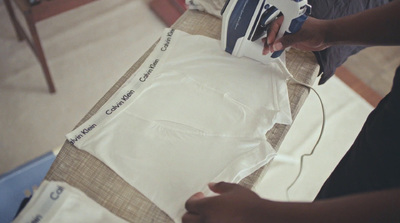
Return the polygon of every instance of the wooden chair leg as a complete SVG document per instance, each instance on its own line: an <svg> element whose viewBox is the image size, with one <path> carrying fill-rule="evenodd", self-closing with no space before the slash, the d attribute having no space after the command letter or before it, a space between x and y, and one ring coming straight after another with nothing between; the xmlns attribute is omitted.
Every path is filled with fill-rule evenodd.
<svg viewBox="0 0 400 223"><path fill-rule="evenodd" d="M55 88L47 63L41 44L36 28L36 27L31 14L26 14L25 17L32 39L32 45L33 50L37 57L40 63L45 76L45 77L48 87L50 93L54 93L55 92Z"/></svg>
<svg viewBox="0 0 400 223"><path fill-rule="evenodd" d="M19 41L22 41L24 39L24 35L22 33L21 27L18 22L15 15L14 11L11 4L10 0L4 0L5 5L8 13L13 25L15 31Z"/></svg>

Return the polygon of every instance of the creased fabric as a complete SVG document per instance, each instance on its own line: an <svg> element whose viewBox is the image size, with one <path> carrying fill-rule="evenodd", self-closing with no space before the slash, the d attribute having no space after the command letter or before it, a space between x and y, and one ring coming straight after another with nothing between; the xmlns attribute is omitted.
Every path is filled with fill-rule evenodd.
<svg viewBox="0 0 400 223"><path fill-rule="evenodd" d="M204 36L190 35L178 30L166 29L155 49L132 77L100 109L97 113L67 136L71 144L97 157L169 215L177 223L184 213L184 203L189 196L198 191L202 191L207 195L211 194L206 185L213 181L224 181L236 183L270 161L275 155L275 151L266 140L265 133L276 123L291 124L291 116L285 77L278 63L272 62L266 65L246 58L236 58L221 50L219 41Z"/></svg>

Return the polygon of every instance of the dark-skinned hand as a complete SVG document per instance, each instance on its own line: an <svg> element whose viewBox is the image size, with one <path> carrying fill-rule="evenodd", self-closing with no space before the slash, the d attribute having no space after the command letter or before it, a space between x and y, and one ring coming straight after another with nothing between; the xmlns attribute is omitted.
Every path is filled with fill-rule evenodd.
<svg viewBox="0 0 400 223"><path fill-rule="evenodd" d="M222 182L214 184L209 184L209 188L220 196L204 197L204 194L200 192L195 194L188 199L185 205L187 212L182 219L183 223L241 223L258 222L259 220L257 214L260 211L257 211L261 206L262 199L255 193L250 190L236 184L233 184Z"/></svg>
<svg viewBox="0 0 400 223"><path fill-rule="evenodd" d="M283 22L284 16L281 16L272 23L270 28L268 32L267 38L263 38L264 45L263 54L265 55L270 52L274 52L290 47L306 51L319 51L324 49L330 46L326 41L327 37L327 29L329 26L329 22L325 20L321 20L310 17L307 18L302 27L297 33L285 35L281 39L276 39L279 30Z"/></svg>

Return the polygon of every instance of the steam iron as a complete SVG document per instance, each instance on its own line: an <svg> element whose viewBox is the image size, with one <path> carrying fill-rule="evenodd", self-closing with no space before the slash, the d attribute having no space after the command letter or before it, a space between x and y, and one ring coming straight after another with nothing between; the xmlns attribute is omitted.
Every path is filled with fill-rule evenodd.
<svg viewBox="0 0 400 223"><path fill-rule="evenodd" d="M267 32L272 22L279 16L283 14L284 19L277 36L277 40L284 35L297 32L307 18L311 11L311 6L307 4L307 0L227 0L221 12L222 16L222 20L221 43L224 50L232 55L240 57L244 56L261 62L267 64L272 60L281 56L283 51L277 51L268 56L262 55L262 50L264 46L261 39L267 36Z"/></svg>

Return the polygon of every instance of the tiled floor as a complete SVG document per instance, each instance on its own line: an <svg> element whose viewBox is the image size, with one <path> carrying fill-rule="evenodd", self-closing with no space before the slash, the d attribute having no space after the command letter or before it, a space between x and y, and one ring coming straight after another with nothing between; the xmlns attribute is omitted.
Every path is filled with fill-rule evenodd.
<svg viewBox="0 0 400 223"><path fill-rule="evenodd" d="M354 74L347 68L344 66L340 66L336 71L335 75L345 83L357 93L362 97L370 104L375 107L376 107L379 102L382 98L382 96L375 91L372 87L368 85L361 79Z"/></svg>
<svg viewBox="0 0 400 223"><path fill-rule="evenodd" d="M165 26L154 14L144 1L108 0L97 1L39 22L37 27L46 56L57 90L57 94L49 94L40 66L26 42L18 42L3 1L0 0L0 139L0 174L7 172L63 144L65 140L65 136L106 92L159 37Z"/></svg>
<svg viewBox="0 0 400 223"><path fill-rule="evenodd" d="M353 73L355 77L347 77L348 80L342 79L351 86L359 93L363 91L364 97L367 97L367 101L375 103L377 99L383 97L389 92L391 88L395 70L400 64L400 46L386 46L384 47L372 47L365 49L357 54L350 57L343 66L343 67L337 70L336 75L343 78L346 76L350 76L349 73ZM367 87L363 87L363 83L358 83L357 79L361 80ZM373 94L372 89L377 94Z"/></svg>

